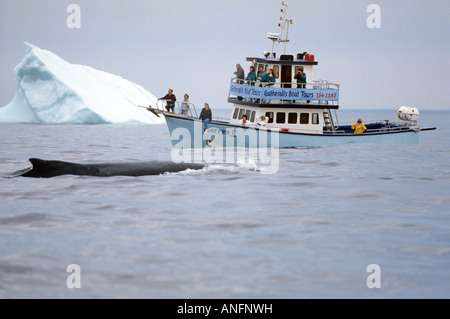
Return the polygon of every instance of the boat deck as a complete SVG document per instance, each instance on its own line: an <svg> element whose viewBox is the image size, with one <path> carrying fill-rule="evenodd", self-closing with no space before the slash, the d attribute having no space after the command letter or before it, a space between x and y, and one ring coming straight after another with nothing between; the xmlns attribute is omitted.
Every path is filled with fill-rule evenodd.
<svg viewBox="0 0 450 319"><path fill-rule="evenodd" d="M400 131L408 131L412 129L411 126L406 126L395 124L389 124L378 122L380 123L373 123L365 124L366 130L360 134L382 133ZM336 127L335 132L328 131L326 127L323 128L323 135L353 135L355 131L351 127L351 125L343 125Z"/></svg>

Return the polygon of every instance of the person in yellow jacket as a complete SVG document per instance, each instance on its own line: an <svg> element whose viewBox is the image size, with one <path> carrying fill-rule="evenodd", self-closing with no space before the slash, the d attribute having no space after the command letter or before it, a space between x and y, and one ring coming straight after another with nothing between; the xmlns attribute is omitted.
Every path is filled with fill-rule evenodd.
<svg viewBox="0 0 450 319"><path fill-rule="evenodd" d="M351 126L351 130L352 129L354 130L354 134L359 134L363 133L366 129L365 125L362 123L362 119L358 119L356 123Z"/></svg>

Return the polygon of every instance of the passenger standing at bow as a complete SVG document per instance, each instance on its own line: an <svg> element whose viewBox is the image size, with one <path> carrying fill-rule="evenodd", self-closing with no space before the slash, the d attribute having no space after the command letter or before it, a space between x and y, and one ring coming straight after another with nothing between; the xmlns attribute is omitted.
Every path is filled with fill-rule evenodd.
<svg viewBox="0 0 450 319"><path fill-rule="evenodd" d="M200 114L199 119L202 120L204 125L205 125L205 130L204 128L205 133L207 132L208 128L208 124L212 119L212 112L210 108L208 103L205 103L203 108Z"/></svg>
<svg viewBox="0 0 450 319"><path fill-rule="evenodd" d="M176 98L174 94L172 89L169 89L167 94L163 97L162 98L158 98L158 100L166 100L167 102L165 109L166 107L167 112L174 112Z"/></svg>
<svg viewBox="0 0 450 319"><path fill-rule="evenodd" d="M180 114L184 115L188 115L190 110L189 103L189 96L188 94L184 94L184 99L181 105L181 107Z"/></svg>

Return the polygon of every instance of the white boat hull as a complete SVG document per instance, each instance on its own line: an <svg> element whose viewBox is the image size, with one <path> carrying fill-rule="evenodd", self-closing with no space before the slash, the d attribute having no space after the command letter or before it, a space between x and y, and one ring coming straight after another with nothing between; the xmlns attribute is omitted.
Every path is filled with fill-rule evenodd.
<svg viewBox="0 0 450 319"><path fill-rule="evenodd" d="M176 115L166 114L166 120L171 138L172 144L174 148L203 148L208 146L217 147L276 147L280 148L301 147L365 143L417 144L419 141L419 130L414 130L407 128L394 131L378 132L359 134L333 134L329 133L319 134L314 134L291 132L252 127L243 127L223 122L210 122L206 131L204 126L201 121Z"/></svg>

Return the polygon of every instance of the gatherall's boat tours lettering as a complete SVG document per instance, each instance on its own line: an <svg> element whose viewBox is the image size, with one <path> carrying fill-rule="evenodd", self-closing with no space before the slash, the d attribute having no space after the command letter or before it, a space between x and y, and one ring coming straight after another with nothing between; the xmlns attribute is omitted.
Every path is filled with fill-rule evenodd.
<svg viewBox="0 0 450 319"><path fill-rule="evenodd" d="M255 99L263 97L269 100L283 98L288 98L291 100L308 100L339 101L339 91L336 89L302 89L282 88L260 87L255 87L243 84L230 83L230 94Z"/></svg>
<svg viewBox="0 0 450 319"><path fill-rule="evenodd" d="M319 64L314 54L299 50L294 54L286 54L289 27L294 21L287 18L287 5L282 3L282 14L279 25L279 33L267 33L267 38L272 42L270 51L265 51L262 57L246 57L250 65L247 75L238 63L235 75L229 82L228 101L232 106L230 117L226 119L204 116L210 112L209 108L199 116L194 105L186 101L176 101L159 99L156 107L142 106L157 116L164 116L170 133L173 149L220 148L267 148L300 147L357 143L418 143L420 132L437 128L421 128L417 123L419 112L418 108L402 106L397 111L398 122L383 120L363 124L362 119L346 124L339 122L336 112L339 108L340 85L321 79L315 80L313 70ZM282 53L278 57L273 48L282 44Z"/></svg>

